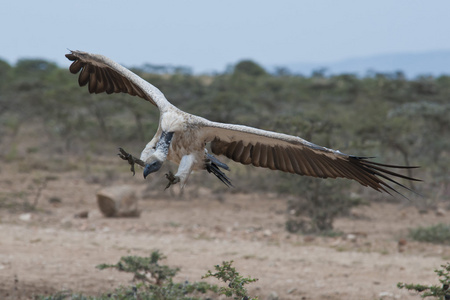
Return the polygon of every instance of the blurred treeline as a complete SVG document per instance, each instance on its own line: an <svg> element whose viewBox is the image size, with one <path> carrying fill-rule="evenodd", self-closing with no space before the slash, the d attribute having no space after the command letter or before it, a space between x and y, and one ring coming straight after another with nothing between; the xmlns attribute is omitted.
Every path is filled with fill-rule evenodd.
<svg viewBox="0 0 450 300"><path fill-rule="evenodd" d="M271 75L253 61L242 61L225 72L213 75L196 76L183 68L163 69L148 65L132 70L159 88L172 103L183 110L216 121L242 124L299 136L317 144L355 155L374 156L376 161L393 164L422 166L413 175L425 180L425 183L416 183L413 188L428 197L449 197L450 137L450 76L442 76L437 78L424 76L409 81L401 72L390 74L371 73L362 78L351 74L328 76L322 71L315 72L310 76L291 74L285 69L279 69ZM107 154L113 159L118 145L137 155L157 130L159 111L146 101L123 94L105 95L89 95L87 88L78 87L77 76L49 61L23 59L12 65L0 59L0 158L7 162L23 158L29 153L39 153L44 156L79 156ZM230 175L238 189L274 190L289 193L301 193L301 177L274 171L265 172L231 163L232 171ZM363 192L358 183L339 185L346 191Z"/></svg>

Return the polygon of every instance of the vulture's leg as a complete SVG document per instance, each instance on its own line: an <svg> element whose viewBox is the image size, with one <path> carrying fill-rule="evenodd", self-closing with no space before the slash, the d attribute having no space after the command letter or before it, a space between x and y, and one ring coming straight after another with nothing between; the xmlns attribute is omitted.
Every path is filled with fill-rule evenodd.
<svg viewBox="0 0 450 300"><path fill-rule="evenodd" d="M131 165L130 170L133 174L133 177L135 174L135 170L134 165L137 164L143 167L145 167L145 165L143 161L133 156L125 151L124 149L120 148L119 147L119 151L118 155L121 159L126 160L127 160L130 165Z"/></svg>
<svg viewBox="0 0 450 300"><path fill-rule="evenodd" d="M175 175L171 172L169 172L166 176L166 177L169 181L168 186L167 184L166 189L172 185L173 184L180 182L183 188L189 176L192 171L195 161L195 156L192 154L189 155L187 155L183 156L180 162L179 167L176 174Z"/></svg>

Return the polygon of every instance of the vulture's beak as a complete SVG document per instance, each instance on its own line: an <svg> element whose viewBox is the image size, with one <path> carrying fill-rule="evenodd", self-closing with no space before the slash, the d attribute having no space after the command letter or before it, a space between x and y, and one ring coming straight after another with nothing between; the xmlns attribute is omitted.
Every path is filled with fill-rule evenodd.
<svg viewBox="0 0 450 300"><path fill-rule="evenodd" d="M148 175L157 171L160 169L163 163L161 161L157 160L149 164L146 164L144 170L143 175L145 179Z"/></svg>

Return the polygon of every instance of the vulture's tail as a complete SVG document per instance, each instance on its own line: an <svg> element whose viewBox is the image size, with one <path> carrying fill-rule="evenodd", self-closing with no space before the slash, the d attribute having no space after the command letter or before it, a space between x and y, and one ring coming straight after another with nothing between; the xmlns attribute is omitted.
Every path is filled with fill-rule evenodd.
<svg viewBox="0 0 450 300"><path fill-rule="evenodd" d="M233 187L233 186L230 180L220 169L221 168L228 171L229 167L224 163L220 161L215 157L214 156L207 153L206 152L206 157L207 157L205 165L206 170L210 173L212 173L228 187Z"/></svg>

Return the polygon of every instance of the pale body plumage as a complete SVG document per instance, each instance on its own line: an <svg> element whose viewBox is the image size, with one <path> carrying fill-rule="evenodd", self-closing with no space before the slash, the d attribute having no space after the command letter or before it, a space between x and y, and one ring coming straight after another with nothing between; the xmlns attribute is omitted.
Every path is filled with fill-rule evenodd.
<svg viewBox="0 0 450 300"><path fill-rule="evenodd" d="M79 82L81 86L88 84L90 93L102 93L125 92L145 99L157 106L160 111L159 127L155 135L141 153L141 160L145 163L144 176L157 171L165 160L170 160L180 165L175 177L184 185L192 170L205 169L213 173L227 185L231 185L227 178L218 168L229 168L207 153L206 144L210 142L211 150L215 155L224 155L237 162L303 175L326 178L341 177L356 180L362 185L369 186L379 191L389 192L386 188L395 191L385 180L404 186L385 174L410 180L417 180L391 171L387 168L413 168L408 167L385 165L372 162L365 157L358 157L344 154L338 151L319 146L295 136L272 132L246 126L214 122L182 111L168 102L161 91L132 72L104 56L77 51L73 51L66 57L73 61L70 70L74 74L80 71Z"/></svg>
<svg viewBox="0 0 450 300"><path fill-rule="evenodd" d="M159 127L154 137L146 146L142 152L140 158L143 162L148 163L156 159L163 161L167 159L175 163L180 165L180 166L175 176L179 177L182 185L185 184L192 170L197 170L204 169L205 151L205 144L200 142L199 132L195 126L187 126L193 122L189 122L192 116L172 106L167 109L167 111L161 114ZM162 132L175 132L169 145L167 156L161 151L157 151L156 146L161 137Z"/></svg>

